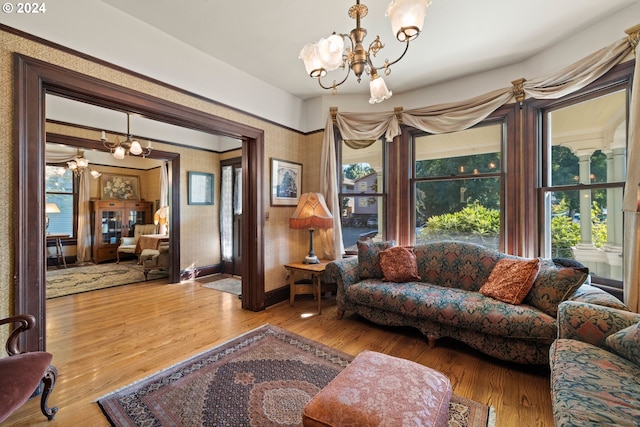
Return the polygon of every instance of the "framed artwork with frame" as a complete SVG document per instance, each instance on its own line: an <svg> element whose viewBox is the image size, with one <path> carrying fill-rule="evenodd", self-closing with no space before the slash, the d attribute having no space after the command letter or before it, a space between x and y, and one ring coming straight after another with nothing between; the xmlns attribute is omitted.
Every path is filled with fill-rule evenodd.
<svg viewBox="0 0 640 427"><path fill-rule="evenodd" d="M139 191L140 185L138 176L133 176L107 173L103 173L100 178L100 198L106 200L140 200L140 195Z"/></svg>
<svg viewBox="0 0 640 427"><path fill-rule="evenodd" d="M271 160L271 206L297 206L300 196L302 188L302 164L273 158Z"/></svg>
<svg viewBox="0 0 640 427"><path fill-rule="evenodd" d="M188 172L188 205L214 205L214 175L210 173L196 172Z"/></svg>

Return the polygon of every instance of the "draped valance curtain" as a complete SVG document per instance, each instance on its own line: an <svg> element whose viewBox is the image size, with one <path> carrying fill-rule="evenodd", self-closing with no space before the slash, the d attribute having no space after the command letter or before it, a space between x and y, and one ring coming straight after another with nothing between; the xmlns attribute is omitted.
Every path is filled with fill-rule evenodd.
<svg viewBox="0 0 640 427"><path fill-rule="evenodd" d="M341 137L351 146L365 145L384 136L388 142L401 134L401 123L432 134L460 131L478 124L503 105L516 101L521 102L527 97L539 99L557 99L581 89L602 76L618 64L633 57L640 38L640 25L627 31L628 37L623 38L552 75L528 80L522 79L512 82L512 86L490 92L468 100L403 111L399 109L386 113L347 113L332 111L327 120L324 134L322 154L321 189L334 217L333 235L324 236L325 259L337 259L343 254L340 204L338 193L334 130L334 125L338 127ZM640 181L640 129L640 91L634 90L631 98L628 141L628 164L623 207L625 214L625 236L639 236L625 239L625 274L624 287L625 301L635 312L640 310L640 267L637 261L640 257L640 234L637 210L638 198L637 192ZM640 63L635 61L633 89L640 83Z"/></svg>

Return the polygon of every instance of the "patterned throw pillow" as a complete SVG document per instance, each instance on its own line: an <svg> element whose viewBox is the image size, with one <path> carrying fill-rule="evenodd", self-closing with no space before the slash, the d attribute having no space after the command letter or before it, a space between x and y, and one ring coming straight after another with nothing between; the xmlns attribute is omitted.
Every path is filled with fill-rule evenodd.
<svg viewBox="0 0 640 427"><path fill-rule="evenodd" d="M628 327L608 336L605 340L605 346L621 356L639 365L640 365L640 321L639 323Z"/></svg>
<svg viewBox="0 0 640 427"><path fill-rule="evenodd" d="M566 267L558 266L550 259L541 259L540 268L538 275L530 291L526 297L524 303L531 305L543 311L553 317L557 317L557 309L559 304L571 297L580 286L584 283L588 276L588 269L585 267Z"/></svg>
<svg viewBox="0 0 640 427"><path fill-rule="evenodd" d="M420 281L415 254L412 248L404 247L394 247L379 253L381 267L383 274L383 280L386 281L400 283L412 281Z"/></svg>
<svg viewBox="0 0 640 427"><path fill-rule="evenodd" d="M528 260L509 258L503 258L496 263L488 279L479 290L482 294L510 304L520 304L528 294L538 274L540 265L540 260L536 258Z"/></svg>
<svg viewBox="0 0 640 427"><path fill-rule="evenodd" d="M359 275L360 279L372 278L377 279L382 279L383 276L379 260L379 253L389 248L396 246L396 242L393 240L390 241L382 242L367 242L357 241L359 270Z"/></svg>

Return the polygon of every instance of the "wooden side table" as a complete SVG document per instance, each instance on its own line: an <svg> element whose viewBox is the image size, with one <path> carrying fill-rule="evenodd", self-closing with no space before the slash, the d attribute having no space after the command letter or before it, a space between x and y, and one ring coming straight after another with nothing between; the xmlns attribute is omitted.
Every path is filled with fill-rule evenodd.
<svg viewBox="0 0 640 427"><path fill-rule="evenodd" d="M320 264L305 264L301 262L295 262L287 264L284 267L289 271L290 297L290 305L293 306L295 299L295 295L302 294L313 294L317 301L318 307L318 314L321 314L322 277L325 271L326 266L331 261L321 260ZM311 284L295 284L295 275L297 272L311 276Z"/></svg>

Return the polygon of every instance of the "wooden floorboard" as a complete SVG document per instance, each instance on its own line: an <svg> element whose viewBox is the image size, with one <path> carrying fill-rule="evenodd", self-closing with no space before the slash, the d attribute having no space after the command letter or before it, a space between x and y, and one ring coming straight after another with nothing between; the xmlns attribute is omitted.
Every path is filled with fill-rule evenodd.
<svg viewBox="0 0 640 427"><path fill-rule="evenodd" d="M47 300L47 348L54 356L54 363L60 374L49 404L59 406L59 411L54 421L48 422L39 409L39 399L31 399L2 425L81 426L97 427L109 425L95 401L102 396L266 323L273 324L353 355L368 349L412 360L443 372L452 382L454 393L492 406L496 409L498 427L529 426L553 426L548 368L509 364L483 355L453 340L441 340L433 350L429 348L424 337L417 330L376 326L352 313L337 321L335 299L323 299L322 315L315 314L316 303L308 296L300 296L293 307L283 302L256 313L241 309L241 301L234 295L205 288L196 282L169 284L156 281L123 286Z"/></svg>

